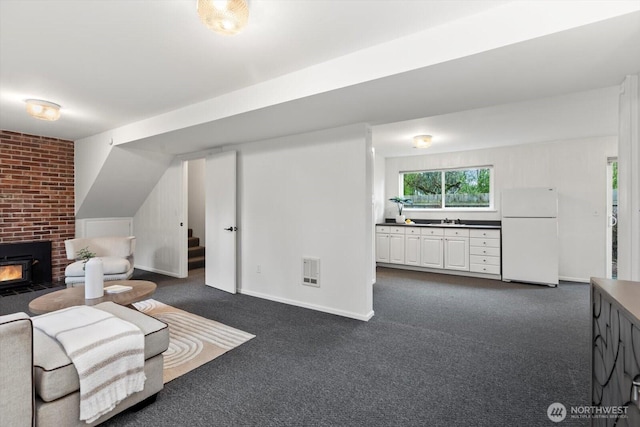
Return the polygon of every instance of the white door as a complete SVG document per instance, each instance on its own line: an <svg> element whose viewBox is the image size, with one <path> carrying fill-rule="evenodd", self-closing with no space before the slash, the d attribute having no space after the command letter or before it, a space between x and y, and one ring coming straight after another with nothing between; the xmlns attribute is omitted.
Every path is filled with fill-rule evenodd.
<svg viewBox="0 0 640 427"><path fill-rule="evenodd" d="M205 187L206 197L206 214L205 227L206 231L205 284L230 293L236 293L236 155L236 151L227 151L207 157L206 162L206 183Z"/></svg>
<svg viewBox="0 0 640 427"><path fill-rule="evenodd" d="M421 264L423 267L438 268L444 268L443 257L443 237L433 237L421 236Z"/></svg>
<svg viewBox="0 0 640 427"><path fill-rule="evenodd" d="M420 235L406 235L405 240L405 264L419 266L420 264L420 246L421 244Z"/></svg>
<svg viewBox="0 0 640 427"><path fill-rule="evenodd" d="M376 233L376 261L380 262L384 262L389 263L389 233Z"/></svg>
<svg viewBox="0 0 640 427"><path fill-rule="evenodd" d="M390 263L403 264L405 263L405 252L404 254L405 246L405 236L400 234L391 234L389 246L390 250Z"/></svg>
<svg viewBox="0 0 640 427"><path fill-rule="evenodd" d="M457 238L447 237L444 242L445 256L444 254L445 268L446 269L469 271L469 240L466 238Z"/></svg>
<svg viewBox="0 0 640 427"><path fill-rule="evenodd" d="M557 218L502 218L502 272L503 280L552 285L558 285L558 272L559 268L558 259L559 254Z"/></svg>

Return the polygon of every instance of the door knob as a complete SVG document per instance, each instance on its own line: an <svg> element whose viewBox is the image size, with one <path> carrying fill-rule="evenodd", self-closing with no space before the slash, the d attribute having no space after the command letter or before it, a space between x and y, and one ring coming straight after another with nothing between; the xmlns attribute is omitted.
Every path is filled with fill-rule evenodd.
<svg viewBox="0 0 640 427"><path fill-rule="evenodd" d="M229 231L237 231L237 227L233 226L231 226L229 227L224 229L224 230Z"/></svg>

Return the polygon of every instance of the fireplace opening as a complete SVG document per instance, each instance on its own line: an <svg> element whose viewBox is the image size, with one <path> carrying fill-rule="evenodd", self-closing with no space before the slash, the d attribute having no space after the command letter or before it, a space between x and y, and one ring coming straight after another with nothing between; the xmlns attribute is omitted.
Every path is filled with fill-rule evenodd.
<svg viewBox="0 0 640 427"><path fill-rule="evenodd" d="M52 245L51 241L36 241L32 242L0 243L0 294L5 291L20 289L36 285L41 285L52 284Z"/></svg>
<svg viewBox="0 0 640 427"><path fill-rule="evenodd" d="M32 257L27 259L7 260L0 260L0 286L4 285L21 284L25 283L30 284L31 282L31 273L33 262Z"/></svg>

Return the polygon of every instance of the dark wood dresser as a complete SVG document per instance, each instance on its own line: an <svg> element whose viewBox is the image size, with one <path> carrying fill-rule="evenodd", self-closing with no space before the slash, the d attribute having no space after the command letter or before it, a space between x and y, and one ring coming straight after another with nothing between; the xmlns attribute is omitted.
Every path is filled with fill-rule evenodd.
<svg viewBox="0 0 640 427"><path fill-rule="evenodd" d="M591 278L592 334L591 369L591 399L592 409L591 426L623 426L640 427L640 282ZM621 416L611 415L620 412L620 407L627 407Z"/></svg>

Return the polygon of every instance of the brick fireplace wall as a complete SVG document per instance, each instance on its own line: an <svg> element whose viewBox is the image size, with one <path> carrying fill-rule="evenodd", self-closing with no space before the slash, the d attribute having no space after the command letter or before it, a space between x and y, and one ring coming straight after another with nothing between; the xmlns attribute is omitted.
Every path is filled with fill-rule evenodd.
<svg viewBox="0 0 640 427"><path fill-rule="evenodd" d="M48 240L52 241L52 265L54 282L63 281L65 268L68 263L64 247L64 240L75 238L74 183L74 143L70 141L0 130L0 243L22 242Z"/></svg>

